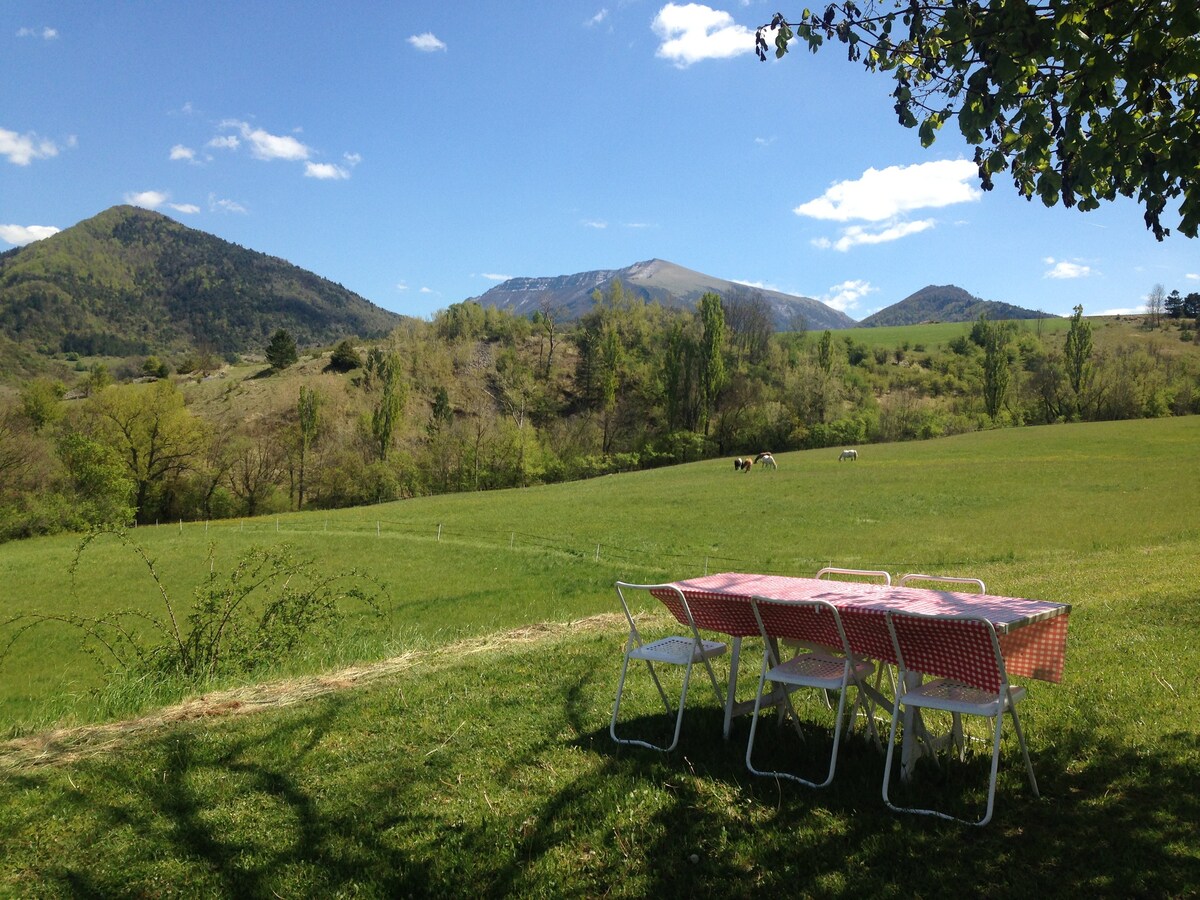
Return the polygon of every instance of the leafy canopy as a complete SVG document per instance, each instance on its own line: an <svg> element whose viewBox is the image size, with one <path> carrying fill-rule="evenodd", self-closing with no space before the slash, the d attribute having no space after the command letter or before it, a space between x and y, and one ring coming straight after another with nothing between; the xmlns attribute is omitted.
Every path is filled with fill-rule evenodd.
<svg viewBox="0 0 1200 900"><path fill-rule="evenodd" d="M1135 198L1144 210L1145 224L1160 241L1171 232L1160 221L1168 203L1179 199L1179 232L1195 238L1200 222L1200 142L1194 139L1200 102L1200 10L1194 0L990 0L893 0L891 6L842 0L791 23L780 13L756 32L756 51L765 61L772 32L776 57L783 57L797 38L815 52L827 41L836 39L846 46L849 60L893 75L895 108L900 125L918 128L923 147L932 144L939 129L952 117L974 150L982 188L991 190L995 174L1008 171L1020 195L1087 211L1119 195Z"/></svg>

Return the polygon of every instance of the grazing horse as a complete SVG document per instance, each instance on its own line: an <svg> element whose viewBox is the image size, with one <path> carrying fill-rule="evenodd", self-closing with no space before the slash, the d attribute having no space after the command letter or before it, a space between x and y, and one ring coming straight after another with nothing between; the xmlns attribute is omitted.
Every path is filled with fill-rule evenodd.
<svg viewBox="0 0 1200 900"><path fill-rule="evenodd" d="M747 472L751 470L754 461L749 458L742 458L740 457L734 460L734 467L735 471L743 471Z"/></svg>
<svg viewBox="0 0 1200 900"><path fill-rule="evenodd" d="M755 458L754 462L770 468L773 470L777 469L777 464L772 454L768 452L762 452Z"/></svg>
<svg viewBox="0 0 1200 900"><path fill-rule="evenodd" d="M844 449L839 456L838 461L847 460L856 461L858 457L858 452L854 449Z"/></svg>

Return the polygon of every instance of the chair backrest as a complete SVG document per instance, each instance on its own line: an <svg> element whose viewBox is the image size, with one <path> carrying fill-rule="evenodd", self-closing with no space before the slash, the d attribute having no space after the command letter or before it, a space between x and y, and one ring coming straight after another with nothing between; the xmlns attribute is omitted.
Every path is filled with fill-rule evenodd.
<svg viewBox="0 0 1200 900"><path fill-rule="evenodd" d="M616 582L617 589L633 634L637 632L623 592L629 590L645 590L661 602L679 623L691 629L700 629L718 632L736 637L758 636L759 632L748 600L717 594L694 593L689 597L673 583L644 585L621 582Z"/></svg>
<svg viewBox="0 0 1200 900"><path fill-rule="evenodd" d="M982 617L928 615L891 610L885 615L898 663L903 670L956 679L983 690L997 692L1008 681L997 637L992 623Z"/></svg>
<svg viewBox="0 0 1200 900"><path fill-rule="evenodd" d="M904 586L915 581L959 584L976 586L980 593L987 593L983 580L975 578L914 573L909 573L900 577L898 584Z"/></svg>
<svg viewBox="0 0 1200 900"><path fill-rule="evenodd" d="M763 638L783 638L828 647L840 649L849 657L850 649L837 607L824 600L794 601L783 601L756 597L751 600L751 608L757 622L759 632Z"/></svg>
<svg viewBox="0 0 1200 900"><path fill-rule="evenodd" d="M819 570L815 577L819 579L828 574L846 575L870 578L880 578L885 585L891 585L891 577L888 572L880 570L863 570L833 567L826 567Z"/></svg>

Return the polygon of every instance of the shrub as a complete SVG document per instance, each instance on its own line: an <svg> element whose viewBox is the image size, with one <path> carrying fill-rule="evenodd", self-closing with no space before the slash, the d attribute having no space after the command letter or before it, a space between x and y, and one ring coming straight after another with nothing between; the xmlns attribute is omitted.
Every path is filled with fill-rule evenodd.
<svg viewBox="0 0 1200 900"><path fill-rule="evenodd" d="M160 604L160 612L127 609L92 617L76 613L20 615L2 623L14 629L0 653L0 660L27 629L49 622L61 622L75 626L87 637L90 650L107 658L120 674L178 677L198 684L217 676L251 673L285 657L305 641L328 636L346 604L353 601L380 613L376 598L386 590L354 570L327 575L317 571L311 559L297 557L290 544L250 548L226 576L219 573L212 564L212 549L208 577L193 590L192 611L183 619L179 605L170 596L151 559L121 528L105 527L92 530L78 545L71 568L72 592L76 598L77 577L85 550L105 534L119 540L145 565L156 588Z"/></svg>

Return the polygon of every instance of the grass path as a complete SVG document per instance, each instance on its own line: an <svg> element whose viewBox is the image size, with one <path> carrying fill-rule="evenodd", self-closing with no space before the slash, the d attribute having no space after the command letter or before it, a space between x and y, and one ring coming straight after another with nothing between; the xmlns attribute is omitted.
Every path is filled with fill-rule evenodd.
<svg viewBox="0 0 1200 900"><path fill-rule="evenodd" d="M462 640L448 646L413 651L368 664L353 666L327 673L291 678L204 693L163 709L119 722L52 729L0 743L0 770L19 771L69 763L100 754L111 752L176 724L197 719L243 715L292 706L340 691L350 690L416 669L436 670L441 665L470 655L507 650L522 645L558 639L564 635L591 632L619 632L624 624L623 615L610 612L567 623L540 623L477 639Z"/></svg>

